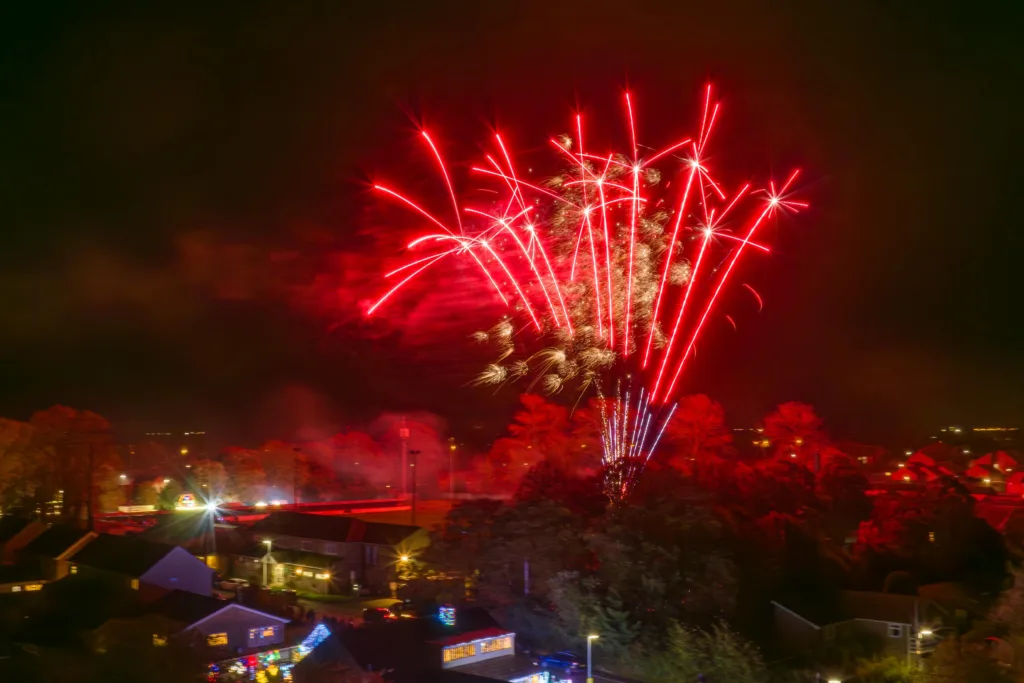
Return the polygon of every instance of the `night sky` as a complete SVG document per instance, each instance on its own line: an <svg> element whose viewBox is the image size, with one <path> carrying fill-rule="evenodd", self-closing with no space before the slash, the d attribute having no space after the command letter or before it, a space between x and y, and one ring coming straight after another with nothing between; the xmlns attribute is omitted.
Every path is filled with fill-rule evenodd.
<svg viewBox="0 0 1024 683"><path fill-rule="evenodd" d="M444 203L443 189L414 140L416 122L426 122L455 160L472 161L496 124L524 160L567 127L577 106L596 123L595 136L623 142L621 91L628 86L638 102L640 140L656 144L693 130L702 85L713 79L725 102L714 155L730 184L799 166L809 211L772 228L773 255L747 261L739 280L756 286L767 303L762 313L740 292L726 303L740 330L718 325L701 344L682 391L708 393L723 403L734 426L747 426L783 399L812 402L836 436L907 442L944 423L1020 425L1024 416L1024 325L1021 320L1021 69L1024 59L1020 10L967 2L590 2L389 3L385 2L195 3L22 3L33 9L4 17L0 77L0 207L4 237L0 259L0 415L21 419L53 402L97 410L125 431L205 429L237 443L357 422L384 410L428 409L449 419L457 433L495 433L507 420L516 392L491 393L464 386L482 363L464 335L490 320L492 310L461 311L466 291L427 292L369 325L359 315L410 225L368 192L368 181L384 178Z"/></svg>

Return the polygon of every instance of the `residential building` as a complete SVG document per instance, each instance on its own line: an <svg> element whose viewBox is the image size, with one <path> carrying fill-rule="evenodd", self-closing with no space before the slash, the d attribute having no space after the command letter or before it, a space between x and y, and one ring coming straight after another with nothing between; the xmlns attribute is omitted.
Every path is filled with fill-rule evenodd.
<svg viewBox="0 0 1024 683"><path fill-rule="evenodd" d="M229 567L229 555L240 551L249 545L247 538L242 535L236 526L217 523L204 510L193 513L183 512L159 517L156 524L138 536L144 539L183 547L216 571L226 571Z"/></svg>
<svg viewBox="0 0 1024 683"><path fill-rule="evenodd" d="M88 577L102 578L114 583L118 583L135 590L145 590L154 597L163 591L179 590L206 596L211 596L214 570L181 547L150 541L137 537L100 534L68 558L69 572Z"/></svg>
<svg viewBox="0 0 1024 683"><path fill-rule="evenodd" d="M52 581L60 579L73 572L67 560L98 536L95 533L64 525L53 525L26 544L18 555L25 562L37 562L42 569L44 577Z"/></svg>
<svg viewBox="0 0 1024 683"><path fill-rule="evenodd" d="M156 646L161 646L173 639L185 640L209 651L209 656L214 659L251 651L262 651L279 647L285 643L288 619L235 603L176 589L167 593L157 600L147 605L138 614L109 620L98 630L99 642L118 640L125 642L149 641Z"/></svg>
<svg viewBox="0 0 1024 683"><path fill-rule="evenodd" d="M27 565L8 565L0 567L0 594L21 593L29 593L42 590L45 585L49 582L40 566L31 564Z"/></svg>
<svg viewBox="0 0 1024 683"><path fill-rule="evenodd" d="M480 630L451 635L431 642L439 651L441 668L445 669L465 666L515 654L515 633L498 628L488 628Z"/></svg>
<svg viewBox="0 0 1024 683"><path fill-rule="evenodd" d="M951 627L955 620L955 615L932 600L920 597L875 592L841 591L834 601L809 603L798 599L773 601L776 636L780 646L795 655L819 660L830 651L846 648L855 642L860 651L880 656L892 656L910 663L932 652L940 639L938 632Z"/></svg>
<svg viewBox="0 0 1024 683"><path fill-rule="evenodd" d="M287 511L276 511L249 527L255 545L235 555L234 575L259 583L263 582L264 563L267 563L267 584L283 585L302 591L326 593L364 590L373 593L386 592L394 578L396 565L429 545L429 534L420 527L365 521L348 516L307 514Z"/></svg>

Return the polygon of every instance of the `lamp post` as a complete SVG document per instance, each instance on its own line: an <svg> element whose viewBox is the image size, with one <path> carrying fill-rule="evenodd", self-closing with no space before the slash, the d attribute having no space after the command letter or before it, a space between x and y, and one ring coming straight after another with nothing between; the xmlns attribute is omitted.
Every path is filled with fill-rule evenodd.
<svg viewBox="0 0 1024 683"><path fill-rule="evenodd" d="M402 483L402 495L404 499L408 495L407 484L408 457L407 448L407 441L410 435L410 431L407 425L405 417L402 416L398 432L401 442L402 474L401 485Z"/></svg>
<svg viewBox="0 0 1024 683"><path fill-rule="evenodd" d="M587 635L587 670L586 683L594 683L592 673L592 644L594 640L598 639L599 635Z"/></svg>
<svg viewBox="0 0 1024 683"><path fill-rule="evenodd" d="M416 523L417 477L416 472L417 457L420 453L420 450L411 449L408 454L412 456L412 462L410 463L411 471L411 525L415 527Z"/></svg>
<svg viewBox="0 0 1024 683"><path fill-rule="evenodd" d="M262 561L263 563L263 580L262 582L264 587L268 587L268 568L272 544L272 539L264 539L263 542L266 546L267 549Z"/></svg>

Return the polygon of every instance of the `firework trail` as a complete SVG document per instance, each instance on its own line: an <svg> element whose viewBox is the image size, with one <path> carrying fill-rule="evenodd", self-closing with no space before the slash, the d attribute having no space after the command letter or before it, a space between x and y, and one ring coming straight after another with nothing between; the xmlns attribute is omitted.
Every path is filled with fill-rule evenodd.
<svg viewBox="0 0 1024 683"><path fill-rule="evenodd" d="M498 192L483 204L468 206L460 199L443 154L425 130L421 134L440 170L447 198L435 213L389 186L375 185L375 189L422 218L431 230L408 242L409 261L384 276L401 278L366 311L370 316L409 284L452 258L466 259L511 311L493 330L474 334L476 341L493 344L499 355L473 382L493 386L526 378L546 393L609 388L616 377L632 374L638 403L633 408L618 390L619 417L638 425L632 414L666 410L700 339L738 267L748 253L770 251L756 240L760 230L783 210L797 210L807 205L787 198L799 172L794 171L778 189L772 181L756 192L746 183L729 192L714 178L707 151L721 109L708 85L697 131L653 152L637 143L634 99L624 96L630 144L626 154L584 143L583 116L574 117L575 138L567 134L549 142L562 171L540 182L522 175L504 138L495 133L495 151L471 169L472 175L492 181ZM636 441L647 431L627 434L622 425L604 434L606 464L650 457ZM622 466L622 473L636 475L633 468ZM605 420L608 431L615 427L615 420ZM720 318L735 327L731 318Z"/></svg>
<svg viewBox="0 0 1024 683"><path fill-rule="evenodd" d="M616 396L610 401L601 401L602 445L602 457L605 470L604 482L606 495L614 503L620 503L628 498L640 475L656 449L678 405L674 403L666 409L651 406L643 387L639 390L635 403L631 400L629 384L623 396L621 381L616 387Z"/></svg>

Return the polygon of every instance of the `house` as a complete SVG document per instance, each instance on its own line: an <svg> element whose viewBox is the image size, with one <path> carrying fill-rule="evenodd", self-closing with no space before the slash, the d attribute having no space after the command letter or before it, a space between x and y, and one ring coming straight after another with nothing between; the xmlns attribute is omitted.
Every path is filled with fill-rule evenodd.
<svg viewBox="0 0 1024 683"><path fill-rule="evenodd" d="M954 617L934 601L916 596L860 591L841 591L834 601L809 603L798 599L772 601L776 636L780 646L793 654L819 660L835 649L848 649L854 646L865 655L892 656L910 663L931 653L940 639L938 633L952 624Z"/></svg>
<svg viewBox="0 0 1024 683"><path fill-rule="evenodd" d="M264 562L267 566L267 584L284 585L299 591L325 593L361 590L383 593L394 579L397 563L428 546L429 534L420 527L364 521L350 516L320 515L277 510L250 527L250 532L256 542L247 549L235 555L234 575L258 583L263 583Z"/></svg>
<svg viewBox="0 0 1024 683"><path fill-rule="evenodd" d="M69 526L55 525L50 527L26 544L18 554L23 561L39 563L46 578L52 581L60 579L73 572L67 560L96 538L97 534Z"/></svg>
<svg viewBox="0 0 1024 683"><path fill-rule="evenodd" d="M11 515L0 516L0 563L5 565L14 564L18 554L27 544L47 530L46 524L39 520L31 520Z"/></svg>
<svg viewBox="0 0 1024 683"><path fill-rule="evenodd" d="M232 602L181 590L173 590L145 606L137 614L109 620L99 632L99 643L111 641L149 643L159 647L174 639L193 643L208 650L211 658L234 656L244 652L257 652L276 648L285 643L287 619Z"/></svg>
<svg viewBox="0 0 1024 683"><path fill-rule="evenodd" d="M27 593L39 591L49 582L40 566L28 564L10 565L0 566L0 594L19 593Z"/></svg>
<svg viewBox="0 0 1024 683"><path fill-rule="evenodd" d="M248 545L247 541L235 526L217 523L206 512L190 513L180 513L160 517L155 525L139 534L140 538L182 547L216 571L225 571L229 565L229 555L240 551Z"/></svg>
<svg viewBox="0 0 1024 683"><path fill-rule="evenodd" d="M180 590L207 596L211 596L214 570L181 547L150 541L137 537L100 534L68 558L68 572L74 574L105 579L113 583L123 584L135 590L145 587L146 592L155 598L163 591Z"/></svg>

